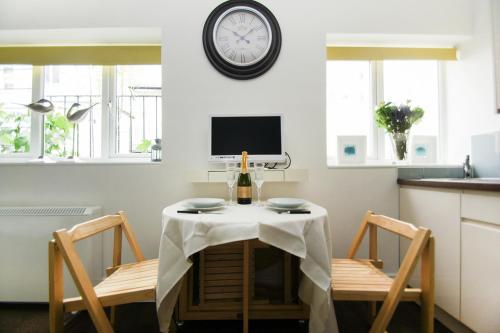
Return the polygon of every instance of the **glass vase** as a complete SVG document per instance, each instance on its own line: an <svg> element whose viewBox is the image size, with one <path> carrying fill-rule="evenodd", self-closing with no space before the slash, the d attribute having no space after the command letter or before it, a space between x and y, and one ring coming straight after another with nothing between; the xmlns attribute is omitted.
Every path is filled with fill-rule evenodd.
<svg viewBox="0 0 500 333"><path fill-rule="evenodd" d="M393 133L392 136L393 140L392 140L394 152L397 159L397 160L401 161L406 160L408 153L407 145L409 137L409 132L405 132L407 133Z"/></svg>

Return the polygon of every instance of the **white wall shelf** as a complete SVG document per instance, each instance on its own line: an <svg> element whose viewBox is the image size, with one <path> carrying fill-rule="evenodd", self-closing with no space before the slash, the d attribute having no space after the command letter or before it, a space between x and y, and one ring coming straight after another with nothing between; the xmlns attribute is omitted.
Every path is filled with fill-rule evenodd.
<svg viewBox="0 0 500 333"><path fill-rule="evenodd" d="M266 169L264 174L264 178L265 182L302 182L307 181L308 177L308 170L304 169ZM193 183L226 183L225 170L192 170L188 175L188 180Z"/></svg>

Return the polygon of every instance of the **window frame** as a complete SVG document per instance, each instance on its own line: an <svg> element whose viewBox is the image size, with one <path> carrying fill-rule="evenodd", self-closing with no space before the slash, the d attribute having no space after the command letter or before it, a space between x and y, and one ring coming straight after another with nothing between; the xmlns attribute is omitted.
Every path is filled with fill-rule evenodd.
<svg viewBox="0 0 500 333"><path fill-rule="evenodd" d="M30 120L30 151L21 153L0 153L0 161L3 159L9 159L20 160L33 158L40 155L40 148L41 144L40 139L40 130L41 118L40 114L31 111ZM43 87L43 71L40 66L34 66L33 64L32 68L31 79L32 77L31 95L31 99L35 101L41 99L40 94L41 84Z"/></svg>
<svg viewBox="0 0 500 333"><path fill-rule="evenodd" d="M116 141L117 143L116 128L117 93L117 76L116 65L102 65L102 70L101 75L102 79L101 102L102 106L101 119L101 158L90 157L79 158L83 161L89 162L103 160L114 160L118 161L121 159L125 160L130 159L136 160L145 159L149 159L151 153L135 153L121 154L116 152ZM42 125L42 115L35 112L31 112L30 120L30 151L27 153L6 153L0 154L0 161L13 159L21 161L24 159L35 159L41 155L42 149L41 145L42 141L41 131ZM32 100L36 101L44 98L44 89L46 66L32 66ZM50 156L50 159L57 161L63 161L67 158L63 158Z"/></svg>
<svg viewBox="0 0 500 333"><path fill-rule="evenodd" d="M384 60L359 60L368 62L370 70L370 104L372 108L371 129L369 133L372 137L372 147L373 155L367 155L366 164L356 165L352 165L356 167L365 166L372 166L389 165L394 164L393 160L385 158L386 154L386 142L387 136L384 129L377 127L374 118L375 109L380 103L384 101ZM428 165L439 165L443 162L447 145L446 140L446 108L445 99L443 93L445 90L445 76L443 62L440 60L435 60L437 64L437 82L438 90L437 94L438 116L438 131L436 135L437 139L437 159L436 163ZM338 164L336 156L327 156L328 166L339 167L348 167L351 165ZM326 60L329 61L348 61L346 60Z"/></svg>
<svg viewBox="0 0 500 333"><path fill-rule="evenodd" d="M105 158L109 159L132 158L132 159L139 158L147 158L151 155L148 153L131 153L123 154L117 153L117 135L116 130L117 126L117 117L116 117L118 108L117 95L117 73L116 66L103 66L103 95L103 102L107 101L105 106L107 113L103 111L102 128L102 141L108 143L106 148L107 154ZM107 122L107 133L105 133L105 122ZM108 137L106 141L105 138L106 134ZM104 86L107 86L105 90Z"/></svg>

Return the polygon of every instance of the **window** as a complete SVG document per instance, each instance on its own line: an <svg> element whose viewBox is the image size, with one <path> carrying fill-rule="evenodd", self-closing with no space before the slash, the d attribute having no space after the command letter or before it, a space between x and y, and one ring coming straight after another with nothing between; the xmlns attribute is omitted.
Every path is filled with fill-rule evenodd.
<svg viewBox="0 0 500 333"><path fill-rule="evenodd" d="M370 62L366 61L330 61L327 66L327 104L328 108L327 117L328 156L335 156L336 152L336 135L367 135L368 140L367 145L367 154L372 158L374 157L373 144L373 135L370 135L373 127L372 115L373 104L371 92L372 81Z"/></svg>
<svg viewBox="0 0 500 333"><path fill-rule="evenodd" d="M44 116L44 147L45 155L55 159L65 159L74 155L84 159L126 157L147 157L154 139L161 138L162 101L161 96L161 65L116 65L112 66L84 65L56 65L38 66L16 65L0 65L0 157L12 157L18 156L37 157L41 150L41 135L42 117L35 112L30 112L24 105L43 98L52 101L55 109ZM92 107L83 119L76 124L71 123L67 118L67 114L74 103L79 103L78 109Z"/></svg>
<svg viewBox="0 0 500 333"><path fill-rule="evenodd" d="M57 66L46 66L43 70L51 75L45 75L44 86L44 98L51 101L56 109L45 117L45 153L52 157L69 157L73 152L73 137L75 146L75 153L82 158L101 157L101 127L102 95L102 78L103 70L102 66L78 65L59 65ZM68 111L74 103L80 104L82 109L95 104L82 121L74 125L69 122L66 116Z"/></svg>
<svg viewBox="0 0 500 333"><path fill-rule="evenodd" d="M327 151L329 164L335 164L337 147L336 135L367 135L367 160L373 163L392 160L393 156L392 142L383 129L377 128L374 121L374 109L381 101L390 101L397 104L403 103L410 99L412 105L421 107L426 111L423 120L411 128L411 135L433 135L439 138L439 62L431 60L410 60L358 61L335 60L327 62Z"/></svg>
<svg viewBox="0 0 500 333"><path fill-rule="evenodd" d="M161 133L161 66L138 66L116 66L116 88L117 90L115 116L115 137L114 148L116 154L130 154L143 153L149 150L155 138L160 138L159 133Z"/></svg>
<svg viewBox="0 0 500 333"><path fill-rule="evenodd" d="M0 155L5 154L17 154L25 155L30 152L31 136L31 119L30 112L22 104L32 100L32 66L22 65L0 65Z"/></svg>

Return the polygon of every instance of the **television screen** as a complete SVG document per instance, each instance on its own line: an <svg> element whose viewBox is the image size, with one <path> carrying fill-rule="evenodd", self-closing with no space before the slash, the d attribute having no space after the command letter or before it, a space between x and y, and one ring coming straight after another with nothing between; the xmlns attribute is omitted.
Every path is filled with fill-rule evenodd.
<svg viewBox="0 0 500 333"><path fill-rule="evenodd" d="M284 155L282 141L282 116L278 115L271 115L267 116L211 116L211 131L210 160L229 160L234 159L241 154L242 151L247 150L250 160L263 160L270 161L281 160Z"/></svg>

